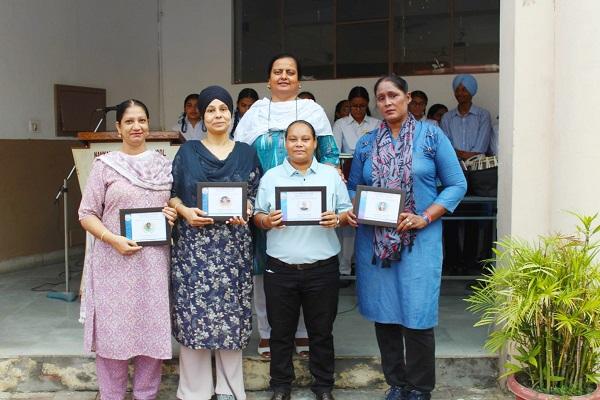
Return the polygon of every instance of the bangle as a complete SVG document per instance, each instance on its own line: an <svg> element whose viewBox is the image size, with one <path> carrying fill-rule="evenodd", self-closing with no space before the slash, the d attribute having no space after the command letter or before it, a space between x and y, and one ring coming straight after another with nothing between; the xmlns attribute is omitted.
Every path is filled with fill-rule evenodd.
<svg viewBox="0 0 600 400"><path fill-rule="evenodd" d="M428 226L432 221L431 215L426 211L424 211L421 215L426 222Z"/></svg>
<svg viewBox="0 0 600 400"><path fill-rule="evenodd" d="M100 239L103 243L104 240L103 239L106 233L110 232L109 231L108 229L104 229L106 230L101 234Z"/></svg>

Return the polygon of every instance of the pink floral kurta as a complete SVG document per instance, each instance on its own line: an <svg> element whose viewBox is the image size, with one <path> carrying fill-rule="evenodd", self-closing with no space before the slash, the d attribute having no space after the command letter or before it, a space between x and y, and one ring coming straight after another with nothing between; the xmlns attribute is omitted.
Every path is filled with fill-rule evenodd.
<svg viewBox="0 0 600 400"><path fill-rule="evenodd" d="M91 253L86 256L85 292L82 306L85 314L84 343L86 351L94 351L102 357L122 360L142 355L160 359L172 358L169 300L169 246L147 246L133 255L123 257L107 243L95 240ZM79 210L80 219L93 215L100 218L105 227L115 234L120 234L119 209L126 208L157 207L164 206L170 197L170 190L149 190L136 185L102 161L96 160L90 173ZM163 157L153 152L142 157ZM170 165L163 160L157 161L168 166L170 176Z"/></svg>

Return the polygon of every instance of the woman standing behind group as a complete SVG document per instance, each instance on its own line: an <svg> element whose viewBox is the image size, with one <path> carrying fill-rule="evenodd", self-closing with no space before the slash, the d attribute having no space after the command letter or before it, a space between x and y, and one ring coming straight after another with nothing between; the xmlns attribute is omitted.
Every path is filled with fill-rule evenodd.
<svg viewBox="0 0 600 400"><path fill-rule="evenodd" d="M133 99L118 104L116 112L116 128L123 142L121 150L108 153L95 159L83 194L79 212L81 224L95 239L91 245L91 251L86 255L85 282L85 295L82 301L82 316L84 320L84 344L86 351L95 351L98 382L101 400L121 400L125 398L128 376L128 359L134 360L133 398L143 400L156 398L160 384L161 360L171 358L171 334L169 306L169 249L167 245L142 247L120 235L120 209L165 206L170 194L172 181L170 161L155 151L146 149L145 139L149 134L149 112L142 102ZM166 207L162 211L172 224L177 214L174 209Z"/></svg>
<svg viewBox="0 0 600 400"><path fill-rule="evenodd" d="M242 349L247 346L251 334L252 260L252 246L249 227L240 217L231 219L226 223L216 223L197 207L197 182L248 182L248 215L251 215L260 177L259 163L255 151L249 145L232 141L228 133L232 116L233 102L226 90L218 86L210 86L199 94L198 108L208 136L203 140L186 142L179 150L173 162L173 186L171 204L182 218L176 229L175 244L172 250L172 265L171 280L173 312L173 335L180 344L180 379L177 396L181 400L208 399L216 393L218 400L242 400L246 399L242 370ZM217 386L213 386L211 354L215 350Z"/></svg>
<svg viewBox="0 0 600 400"><path fill-rule="evenodd" d="M376 128L382 122L378 119L371 117L368 106L370 101L368 92L363 86L356 86L351 89L348 95L348 99L351 114L336 121L333 127L333 133L338 147L342 153L354 153L356 143L360 137ZM338 234L342 245L340 256L340 274L347 276L351 274L352 257L354 253L355 230L351 227L339 228ZM346 175L348 170L348 165L344 165L344 171ZM346 286L352 281L345 281Z"/></svg>
<svg viewBox="0 0 600 400"><path fill-rule="evenodd" d="M267 76L268 82L267 87L271 92L271 97L256 101L241 120L236 129L235 140L252 145L256 150L262 168L264 172L283 163L287 156L285 145L285 131L291 122L298 120L306 120L314 127L317 137L317 159L322 163L337 165L339 156L329 121L322 107L312 100L298 99L297 95L300 88L301 66L296 58L288 54L281 54L273 57L268 65ZM270 329L267 319L262 275L266 260L266 239L263 231L257 231L255 238L256 252L254 286L254 298L260 336L259 353L269 356L269 345ZM301 317L298 325L296 349L299 354L308 351L307 332Z"/></svg>
<svg viewBox="0 0 600 400"><path fill-rule="evenodd" d="M367 90L361 86L356 86L351 89L349 93L348 98L350 109L350 115L339 119L335 123L333 127L333 133L338 147L342 153L353 153L357 140L366 133L371 131L376 128L381 121L375 118L371 117L368 107L369 103L369 95Z"/></svg>
<svg viewBox="0 0 600 400"><path fill-rule="evenodd" d="M394 75L379 78L375 85L377 106L385 121L378 128L358 140L348 185L352 196L358 184L393 189L401 189L406 192L404 210L400 215L396 229L358 225L356 244L357 292L360 313L375 324L376 336L381 353L382 367L386 381L390 386L385 400L429 400L435 384L435 344L433 327L437 325L442 262L441 217L447 212L453 212L467 190L465 178L449 140L437 126L417 121L408 111L409 96L406 81ZM436 184L439 179L443 188L438 194ZM356 226L355 215L351 214L351 225Z"/></svg>

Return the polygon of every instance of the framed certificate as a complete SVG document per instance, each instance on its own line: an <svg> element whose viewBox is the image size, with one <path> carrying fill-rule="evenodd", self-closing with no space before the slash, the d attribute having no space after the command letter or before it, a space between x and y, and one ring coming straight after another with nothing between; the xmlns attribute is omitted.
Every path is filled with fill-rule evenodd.
<svg viewBox="0 0 600 400"><path fill-rule="evenodd" d="M216 221L223 222L237 216L247 219L247 182L199 182L197 185L197 190L198 208L206 212L206 217L212 218Z"/></svg>
<svg viewBox="0 0 600 400"><path fill-rule="evenodd" d="M165 216L162 212L162 207L146 208L120 209L120 221L121 235L131 240L135 241L138 245L145 246L151 246L166 245L170 244L170 227Z"/></svg>
<svg viewBox="0 0 600 400"><path fill-rule="evenodd" d="M276 187L275 191L276 209L282 211L283 217L283 225L291 226L296 225L318 225L321 220L321 213L326 211L326 186L291 186L289 187Z"/></svg>
<svg viewBox="0 0 600 400"><path fill-rule="evenodd" d="M380 226L395 228L397 227L399 214L404 210L405 191L381 188L362 185L357 186L355 207L354 211L357 217L357 222L361 224Z"/></svg>

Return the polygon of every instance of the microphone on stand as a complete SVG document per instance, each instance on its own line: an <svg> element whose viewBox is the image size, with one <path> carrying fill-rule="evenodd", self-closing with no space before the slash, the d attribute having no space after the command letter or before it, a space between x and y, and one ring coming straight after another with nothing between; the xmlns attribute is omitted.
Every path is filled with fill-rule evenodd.
<svg viewBox="0 0 600 400"><path fill-rule="evenodd" d="M97 132L100 126L104 120L108 112L117 110L117 106L109 106L107 107L99 108L95 109L95 112L98 112L104 114L100 119L97 124L93 132Z"/></svg>
<svg viewBox="0 0 600 400"><path fill-rule="evenodd" d="M101 112L106 113L111 111L115 111L117 110L117 106L110 106L108 107L98 108L94 111L99 112Z"/></svg>

